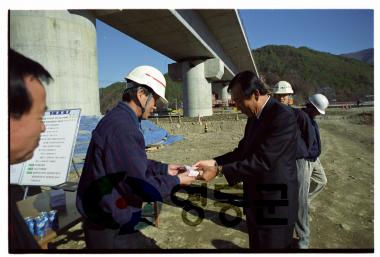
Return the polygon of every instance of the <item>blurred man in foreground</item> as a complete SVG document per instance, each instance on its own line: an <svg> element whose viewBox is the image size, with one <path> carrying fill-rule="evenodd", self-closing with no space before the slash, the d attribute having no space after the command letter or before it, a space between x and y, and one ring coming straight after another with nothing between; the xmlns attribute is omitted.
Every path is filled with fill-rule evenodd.
<svg viewBox="0 0 380 257"><path fill-rule="evenodd" d="M52 78L45 68L38 63L10 49L9 52L9 95L8 99L9 107L9 154L10 164L15 164L26 161L32 158L34 150L37 148L41 133L45 132L45 126L42 120L46 109L46 93L41 81L49 82ZM10 197L9 205L10 209L9 218L9 242L10 252L14 252L18 250L23 250L38 249L39 247L27 227L23 218L18 211L15 201Z"/></svg>

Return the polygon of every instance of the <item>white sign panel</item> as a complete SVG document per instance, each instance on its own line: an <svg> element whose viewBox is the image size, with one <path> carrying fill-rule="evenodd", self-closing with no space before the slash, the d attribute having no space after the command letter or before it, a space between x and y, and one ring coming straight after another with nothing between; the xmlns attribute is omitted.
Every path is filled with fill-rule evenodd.
<svg viewBox="0 0 380 257"><path fill-rule="evenodd" d="M33 186L54 186L66 182L68 172L70 167L70 163L74 149L77 134L79 126L80 109L70 109L64 110L49 111L45 112L44 121L46 128L46 132L42 133L38 148L35 151L32 159L24 163L19 181L19 185Z"/></svg>
<svg viewBox="0 0 380 257"><path fill-rule="evenodd" d="M10 166L10 183L13 184L18 184L20 183L19 179L20 180L22 173L24 165L24 163L18 163L20 164L15 164Z"/></svg>

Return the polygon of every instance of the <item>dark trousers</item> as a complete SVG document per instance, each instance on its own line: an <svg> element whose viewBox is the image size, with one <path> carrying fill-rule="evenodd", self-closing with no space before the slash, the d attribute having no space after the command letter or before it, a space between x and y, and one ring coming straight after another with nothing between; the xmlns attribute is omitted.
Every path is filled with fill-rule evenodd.
<svg viewBox="0 0 380 257"><path fill-rule="evenodd" d="M290 249L292 245L293 232L294 228L294 222L287 223L289 225L284 225L258 226L256 222L255 223L256 218L254 214L254 210L247 209L246 212L247 223L249 236L249 241L250 249L255 251L256 250L260 251L265 250L283 250Z"/></svg>
<svg viewBox="0 0 380 257"><path fill-rule="evenodd" d="M249 241L250 249L255 250L273 250L290 249L291 247L293 234L294 224L293 225L272 227L248 227L249 237Z"/></svg>
<svg viewBox="0 0 380 257"><path fill-rule="evenodd" d="M129 234L119 235L119 231L117 228L116 230L112 229L102 228L84 219L83 228L85 236L86 248L89 249L153 249L158 248L154 240L145 236L139 231Z"/></svg>

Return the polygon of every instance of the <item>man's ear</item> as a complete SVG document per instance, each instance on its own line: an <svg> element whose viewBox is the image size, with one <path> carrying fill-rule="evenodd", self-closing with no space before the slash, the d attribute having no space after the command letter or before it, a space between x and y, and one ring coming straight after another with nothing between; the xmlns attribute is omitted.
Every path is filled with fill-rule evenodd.
<svg viewBox="0 0 380 257"><path fill-rule="evenodd" d="M260 93L256 88L254 91L255 100L257 101L259 99Z"/></svg>
<svg viewBox="0 0 380 257"><path fill-rule="evenodd" d="M137 94L137 97L140 101L141 99L145 94L144 90L140 87L139 87L136 94Z"/></svg>

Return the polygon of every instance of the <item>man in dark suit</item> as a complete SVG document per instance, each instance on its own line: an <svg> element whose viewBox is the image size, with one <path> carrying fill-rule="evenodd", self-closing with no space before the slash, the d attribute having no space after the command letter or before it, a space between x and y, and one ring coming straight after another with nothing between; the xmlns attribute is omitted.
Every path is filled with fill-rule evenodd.
<svg viewBox="0 0 380 257"><path fill-rule="evenodd" d="M250 246L252 250L290 249L294 226L297 216L298 202L297 175L296 162L295 158L297 137L296 119L290 108L280 103L268 95L269 91L267 86L253 72L245 71L236 75L230 83L229 90L239 110L248 116L244 136L235 150L210 160L198 161L195 165L200 171L202 179L209 181L218 175L224 175L230 186L243 181L246 216L248 227Z"/></svg>

